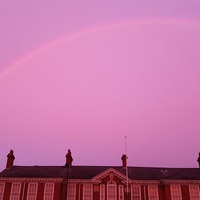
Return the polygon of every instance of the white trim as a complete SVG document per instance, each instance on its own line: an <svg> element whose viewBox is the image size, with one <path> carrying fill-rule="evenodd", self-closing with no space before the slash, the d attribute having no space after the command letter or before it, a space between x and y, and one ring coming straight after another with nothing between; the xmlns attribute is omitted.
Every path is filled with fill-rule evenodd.
<svg viewBox="0 0 200 200"><path fill-rule="evenodd" d="M180 185L170 185L171 199L172 200L174 200L173 195L174 197L173 193L172 189L173 191L173 187L177 187L179 192L179 196L180 198L178 199L182 200L181 187ZM177 196L175 199L177 200Z"/></svg>
<svg viewBox="0 0 200 200"><path fill-rule="evenodd" d="M10 196L10 200L11 200L15 199L13 200L19 200L21 192L21 184L22 183L14 182L12 184ZM18 189L17 187L18 191L19 192L13 192L14 188L14 186L16 186L17 184ZM17 198L13 198L14 193L15 194L18 194L18 197Z"/></svg>
<svg viewBox="0 0 200 200"><path fill-rule="evenodd" d="M108 169L103 172L92 178L92 181L98 181L104 178L104 177L109 176L110 173L112 173L117 177L125 181L126 181L126 176L113 168L110 168Z"/></svg>
<svg viewBox="0 0 200 200"><path fill-rule="evenodd" d="M191 184L192 185L196 185L194 184L200 185L200 180L172 180L174 179L168 180L133 180L129 179L129 184L139 184L144 185L155 184L160 185L167 184L165 185L172 184L187 185ZM44 183L49 182L60 183L65 180L62 178L8 178L0 177L0 182L46 182ZM100 180L96 180L93 178L91 179L69 179L68 182L73 183L98 183L96 184L103 182ZM124 184L126 184L126 180L122 180L123 185ZM109 173L105 175L105 176L109 175Z"/></svg>
<svg viewBox="0 0 200 200"><path fill-rule="evenodd" d="M124 200L124 185L118 185L118 199L120 200Z"/></svg>
<svg viewBox="0 0 200 200"><path fill-rule="evenodd" d="M195 200L196 198L195 197L198 197L199 199L200 200L200 196L199 185L189 185L189 188L190 200L193 200L193 197L194 197ZM191 192L192 188L191 190L192 187L197 189L197 195L199 196L194 196L192 195L192 190Z"/></svg>
<svg viewBox="0 0 200 200"><path fill-rule="evenodd" d="M133 188L138 188L139 190L138 189L139 193L139 196L135 196L135 197L139 197L139 200L141 200L141 186L139 185L131 185L131 200L134 200L134 197L133 194L134 196L133 192Z"/></svg>
<svg viewBox="0 0 200 200"><path fill-rule="evenodd" d="M65 179L61 178L15 178L11 177L13 178L0 178L0 182L41 182L45 183L47 182L60 183Z"/></svg>
<svg viewBox="0 0 200 200"><path fill-rule="evenodd" d="M29 199L36 200L37 198L38 184L38 183L29 182L28 185L27 195L27 199ZM32 189L31 186L31 185L35 185L36 187L36 191L33 193L29 190ZM30 195L31 194L34 194L35 196L35 198L31 198Z"/></svg>
<svg viewBox="0 0 200 200"><path fill-rule="evenodd" d="M130 181L130 184L133 185L159 185L162 183L160 181L156 180L134 180ZM123 181L121 182L125 184L125 182Z"/></svg>
<svg viewBox="0 0 200 200"><path fill-rule="evenodd" d="M172 180L162 180L161 179L160 184L164 184L169 185L169 184L176 185L187 185L192 184L190 185L195 184L196 184L200 185L200 180L176 180L170 179Z"/></svg>
<svg viewBox="0 0 200 200"><path fill-rule="evenodd" d="M113 185L114 191L114 198L111 200L117 200L117 186L115 181L111 180L107 182L107 200L111 199L109 197L110 194L109 193L110 190L108 189L112 188Z"/></svg>
<svg viewBox="0 0 200 200"><path fill-rule="evenodd" d="M54 190L55 184L53 183L45 183L44 192L43 200L53 200L54 198ZM48 185L52 186L52 189L50 194L47 190L46 192L47 188ZM51 198L50 198L46 195L51 195Z"/></svg>
<svg viewBox="0 0 200 200"><path fill-rule="evenodd" d="M83 187L83 200L90 200L88 199L92 200L93 198L93 185L91 184L84 184ZM86 187L90 187L90 194L86 194ZM87 197L91 196L90 197L90 198Z"/></svg>
<svg viewBox="0 0 200 200"><path fill-rule="evenodd" d="M4 192L5 187L5 183L1 183L0 181L0 200L3 200ZM2 187L1 188L1 186L2 186Z"/></svg>
<svg viewBox="0 0 200 200"><path fill-rule="evenodd" d="M152 195L151 197L150 194L150 190L151 188L155 188L156 190L156 196L157 200L159 200L158 187L155 185L148 185L148 199L151 200ZM153 196L153 199L155 199L155 196Z"/></svg>
<svg viewBox="0 0 200 200"><path fill-rule="evenodd" d="M76 198L76 184L74 184L68 183L67 188L67 200L75 200ZM70 190L69 189L70 187L74 189ZM79 186L80 188L80 185ZM70 192L72 193L69 193Z"/></svg>
<svg viewBox="0 0 200 200"><path fill-rule="evenodd" d="M106 193L105 186L106 185L102 184L100 186L100 200L105 200L106 196Z"/></svg>
<svg viewBox="0 0 200 200"><path fill-rule="evenodd" d="M100 181L94 181L90 179L70 179L69 178L68 183L77 184L81 184L79 183L84 184L99 184L102 182Z"/></svg>

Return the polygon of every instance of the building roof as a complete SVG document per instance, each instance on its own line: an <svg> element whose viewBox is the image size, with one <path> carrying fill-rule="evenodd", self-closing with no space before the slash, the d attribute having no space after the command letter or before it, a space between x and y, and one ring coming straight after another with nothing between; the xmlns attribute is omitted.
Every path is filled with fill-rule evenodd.
<svg viewBox="0 0 200 200"><path fill-rule="evenodd" d="M125 176L126 174L126 170L119 166L72 166L68 168L64 166L12 166L11 168L3 170L0 174L0 178L25 178L23 177L30 178L67 178L67 175L71 179L91 179L108 170L114 170L121 174ZM200 168L168 168L146 167L128 167L128 175L129 179L136 180L171 180L200 180Z"/></svg>

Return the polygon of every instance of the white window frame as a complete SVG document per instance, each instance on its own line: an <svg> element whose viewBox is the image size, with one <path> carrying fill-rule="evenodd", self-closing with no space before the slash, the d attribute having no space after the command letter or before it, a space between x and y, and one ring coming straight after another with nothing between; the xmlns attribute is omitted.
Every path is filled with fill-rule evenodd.
<svg viewBox="0 0 200 200"><path fill-rule="evenodd" d="M111 200L109 199L113 200L117 200L117 190L116 183L113 181L109 181L107 184L107 200ZM112 193L114 194L111 194Z"/></svg>
<svg viewBox="0 0 200 200"><path fill-rule="evenodd" d="M21 192L21 183L19 183L13 182L12 185L11 189L10 200L19 200ZM15 188L16 187L18 188Z"/></svg>
<svg viewBox="0 0 200 200"><path fill-rule="evenodd" d="M119 195L118 199L120 200L124 200L124 186L123 185L119 185L118 188L118 195Z"/></svg>
<svg viewBox="0 0 200 200"><path fill-rule="evenodd" d="M84 184L83 187L83 200L92 200L93 198L93 185L91 184Z"/></svg>
<svg viewBox="0 0 200 200"><path fill-rule="evenodd" d="M28 184L27 199L30 200L36 200L37 198L38 183L30 183Z"/></svg>
<svg viewBox="0 0 200 200"><path fill-rule="evenodd" d="M53 200L54 196L54 190L55 184L53 183L45 183L44 194L44 196L43 200ZM48 186L49 188L49 186L53 188L50 190L49 190Z"/></svg>
<svg viewBox="0 0 200 200"><path fill-rule="evenodd" d="M67 200L75 200L76 198L76 185L74 184L68 184L67 187Z"/></svg>
<svg viewBox="0 0 200 200"><path fill-rule="evenodd" d="M171 200L178 200L177 198L179 198L179 200L181 200L182 200L181 187L180 185L172 185L170 186L171 196ZM175 188L179 190L178 191L179 195L178 196L173 193L177 191L174 190Z"/></svg>
<svg viewBox="0 0 200 200"><path fill-rule="evenodd" d="M131 185L131 200L141 200L141 186L139 185ZM138 192L135 193L134 190L135 188ZM139 194L136 194L137 193Z"/></svg>
<svg viewBox="0 0 200 200"><path fill-rule="evenodd" d="M100 187L100 200L105 200L105 195L106 197L105 190L105 185L101 184Z"/></svg>
<svg viewBox="0 0 200 200"><path fill-rule="evenodd" d="M0 183L0 200L3 200L4 192L5 187L5 183Z"/></svg>
<svg viewBox="0 0 200 200"><path fill-rule="evenodd" d="M159 200L158 190L158 186L154 185L148 185L148 199L151 200Z"/></svg>
<svg viewBox="0 0 200 200"><path fill-rule="evenodd" d="M199 185L191 185L189 186L190 200L196 200L198 198L200 200L200 196ZM196 194L193 194L193 191L191 190L196 189Z"/></svg>

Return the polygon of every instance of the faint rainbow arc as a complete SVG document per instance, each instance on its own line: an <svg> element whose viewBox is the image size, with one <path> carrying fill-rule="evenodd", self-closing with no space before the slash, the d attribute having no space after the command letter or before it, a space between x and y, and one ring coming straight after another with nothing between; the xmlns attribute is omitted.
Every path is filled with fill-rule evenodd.
<svg viewBox="0 0 200 200"><path fill-rule="evenodd" d="M159 19L155 18L150 18L152 19L143 19L120 21L106 24L95 27L88 29L79 31L72 34L71 35L62 37L55 40L54 41L42 46L42 47L32 51L24 55L12 63L3 70L0 73L0 79L4 77L11 72L27 61L48 49L53 47L57 45L74 39L85 35L88 34L109 29L116 27L121 27L129 25L142 25L147 24L145 25L152 24L161 24L165 23L172 24L187 24L200 27L200 22L187 19L183 19L175 18L177 19L172 18L168 19L164 18Z"/></svg>

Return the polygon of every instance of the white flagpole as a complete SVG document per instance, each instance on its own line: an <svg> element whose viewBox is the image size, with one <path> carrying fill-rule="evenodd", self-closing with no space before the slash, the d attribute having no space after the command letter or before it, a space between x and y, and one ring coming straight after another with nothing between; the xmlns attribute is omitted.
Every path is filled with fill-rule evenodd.
<svg viewBox="0 0 200 200"><path fill-rule="evenodd" d="M128 160L127 153L127 139L125 135L125 147L126 161L126 192L128 196L128 169L127 158Z"/></svg>

